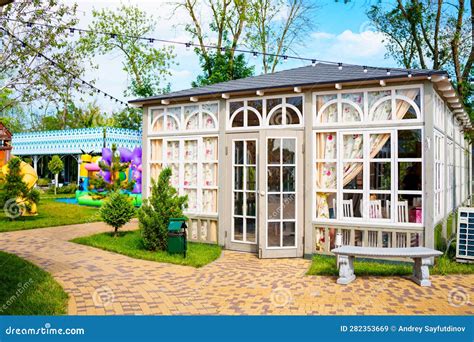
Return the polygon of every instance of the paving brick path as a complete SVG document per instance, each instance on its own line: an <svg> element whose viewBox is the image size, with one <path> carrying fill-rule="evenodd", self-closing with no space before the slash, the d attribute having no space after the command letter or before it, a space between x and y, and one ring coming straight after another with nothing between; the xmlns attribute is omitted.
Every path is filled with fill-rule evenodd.
<svg viewBox="0 0 474 342"><path fill-rule="evenodd" d="M432 276L432 288L422 288L406 279L394 277L360 277L352 284L345 286L336 286L334 277L320 277L304 276L311 262L301 259L284 259L260 260L253 255L229 251L225 251L220 259L200 269L135 259L89 247L72 243L67 240L108 230L102 223L85 224L5 233L0 233L0 250L16 254L33 262L52 274L70 295L68 313L73 315L112 314L162 314L166 315L225 314L233 315L248 314L345 314L349 315L374 314L474 314L474 275L456 276ZM136 230L136 222L126 228Z"/></svg>

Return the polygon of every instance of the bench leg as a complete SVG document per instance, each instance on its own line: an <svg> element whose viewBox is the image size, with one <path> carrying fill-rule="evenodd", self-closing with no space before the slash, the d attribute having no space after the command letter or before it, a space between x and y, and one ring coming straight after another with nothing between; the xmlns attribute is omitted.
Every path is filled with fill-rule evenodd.
<svg viewBox="0 0 474 342"><path fill-rule="evenodd" d="M431 258L414 258L413 274L412 279L414 282L421 286L427 287L431 286L431 282L429 279L429 267L427 266L431 265Z"/></svg>
<svg viewBox="0 0 474 342"><path fill-rule="evenodd" d="M339 278L337 279L337 283L339 284L343 284L343 285L351 283L355 278L353 262L354 258L355 257L351 256L340 255L339 258Z"/></svg>

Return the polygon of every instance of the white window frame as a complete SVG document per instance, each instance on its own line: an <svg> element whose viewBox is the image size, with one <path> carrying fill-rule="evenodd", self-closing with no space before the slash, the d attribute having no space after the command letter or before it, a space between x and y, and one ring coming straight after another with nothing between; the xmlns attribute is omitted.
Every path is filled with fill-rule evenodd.
<svg viewBox="0 0 474 342"><path fill-rule="evenodd" d="M231 192L231 237L231 242L236 243L250 245L257 245L259 232L260 232L259 221L259 198L258 189L259 161L258 157L259 145L259 138L238 138L232 139L231 156L232 163ZM235 148L235 141L244 141L245 146L248 141L254 141L256 146L256 163L255 165L256 173L255 196L256 213L255 214L255 242L247 241L246 237L247 233L247 225L246 223L247 215L238 215L243 221L243 240L235 240L234 218L236 217L234 213L235 203L234 199L235 173L235 165L241 165L244 167L243 176L243 185L247 184L247 172L245 167L249 166L247 162L247 156L245 148L244 160L243 164L234 164ZM244 200L244 204L242 209L242 213L246 212L245 196L243 196ZM243 194L249 190L242 190Z"/></svg>
<svg viewBox="0 0 474 342"><path fill-rule="evenodd" d="M217 134L208 134L206 135L192 135L176 136L178 135L159 137L148 137L147 145L148 147L148 154L151 158L151 142L154 140L162 140L162 156L161 160L149 160L147 167L148 189L146 189L148 195L150 194L151 182L151 164L161 164L163 168L167 167L170 162L167 158L167 143L170 141L179 141L179 157L177 161L172 162L179 165L178 187L177 188L179 195L185 195L184 189L192 189L189 187L184 187L184 165L186 162L184 159L184 142L188 140L197 140L197 147L198 157L196 161L197 165L197 185L191 188L196 190L197 211L184 210L185 214L200 215L208 217L217 217L218 213L218 207L215 212L205 212L203 209L203 190L215 190L218 197L218 184L211 186L205 186L203 183L204 179L203 174L203 164L213 164L217 165L217 174L219 171L219 165L218 160L204 160L204 147L203 142L205 138L213 138L217 139L216 154L218 153L219 139ZM218 173L216 177L218 180Z"/></svg>
<svg viewBox="0 0 474 342"><path fill-rule="evenodd" d="M435 129L434 136L434 203L434 210L435 222L437 222L443 218L445 214L445 193L446 189L445 182L445 159L446 155L445 151L446 139L444 134L436 130Z"/></svg>
<svg viewBox="0 0 474 342"><path fill-rule="evenodd" d="M279 220L268 220L268 197L269 193L268 188L268 178L265 182L265 215L264 219L265 225L262 229L265 229L265 239L266 241L265 248L271 250L281 250L294 249L298 248L298 223L300 220L298 213L299 204L298 199L298 191L299 181L298 177L299 153L298 138L295 136L280 136L276 137L265 137L265 154L264 158L265 166L265 174L269 166L267 153L268 147L268 139L291 139L295 141L295 164L284 164L281 162L279 165L281 169L284 165L294 166L295 170L295 189L294 193L295 197L295 219L283 219L283 208L281 207ZM268 222L280 222L280 246L268 246ZM283 222L295 222L295 244L292 246L283 246ZM280 192L272 192L269 194L277 193L281 195L280 204L283 200L283 175L281 171L280 176ZM282 161L282 157L283 149L280 147L280 160ZM273 166L277 164L269 164Z"/></svg>
<svg viewBox="0 0 474 342"><path fill-rule="evenodd" d="M375 128L367 128L355 130L353 128L337 129L318 129L312 131L313 146L317 146L316 134L321 133L337 133L337 161L337 182L337 190L336 194L337 202L336 219L317 218L316 213L316 194L322 192L326 192L325 189L318 189L313 181L312 190L312 214L313 224L332 224L336 223L345 224L351 224L351 222L359 222L369 226L373 224L378 226L415 228L420 228L424 226L424 218L427 209L425 201L424 176L425 165L424 144L424 126L412 126L408 127L393 127L385 129ZM378 190L370 190L370 149L368 137L372 134L378 134L382 133L391 133L391 175L392 183L390 192L391 198L391 219L376 219L368 218L368 206L365 205L371 193L378 193ZM364 179L363 200L363 218L354 217L349 219L343 219L340 208L342 208L343 188L343 180L342 169L343 171L342 148L343 144L342 135L353 133L364 134ZM422 197L422 210L423 214L421 223L406 222L397 222L396 210L396 206L392 205L398 200L398 194L403 195L414 195ZM422 166L422 189L411 191L398 189L399 180L398 177L398 164L401 162L420 162ZM397 132L404 130L421 130L421 144L422 154L421 158L398 158L398 141ZM319 161L326 162L328 161L316 159L316 154L313 152L312 161L313 174L316 174L316 163ZM350 194L355 191L349 189ZM385 189L380 192L387 192Z"/></svg>
<svg viewBox="0 0 474 342"><path fill-rule="evenodd" d="M238 131L253 131L263 129L277 129L300 128L304 127L305 98L303 94L296 93L288 94L265 96L238 98L226 101L226 130L231 132ZM300 123L289 125L285 124L279 125L270 125L269 122L271 116L277 109L283 107L283 120L286 121L286 108L289 107L293 109L299 117ZM256 114L260 121L260 125L256 126L247 126L247 111L250 110ZM244 113L244 122L243 127L232 127L232 122L236 115L243 111ZM302 103L302 110L301 112L293 105L286 102L288 98L292 98L295 97L301 97ZM270 100L271 99L281 99L282 103L274 108L268 113L267 112L266 100ZM260 113L252 107L247 106L249 101L256 101L261 99L262 103L262 113ZM230 112L230 103L243 102L244 106L231 113Z"/></svg>
<svg viewBox="0 0 474 342"><path fill-rule="evenodd" d="M319 129L322 127L333 127L337 128L355 126L368 126L366 125L382 126L388 124L400 123L405 124L422 123L424 118L424 89L422 84L414 84L412 85L407 85L387 87L377 87L358 89L348 89L336 91L330 91L314 92L312 95L312 105L313 129ZM350 93L363 93L363 114L361 121L347 122L342 122L342 104L345 103L353 105L351 101L342 99L342 94L347 94ZM370 111L387 100L391 101L392 114L390 120L376 121L368 120ZM396 101L401 100L408 102L413 107L417 114L417 119L395 119ZM337 122L326 123L319 123L319 117L324 109L332 103L337 103L338 113L338 118ZM419 107L410 99L402 95L396 94L396 90L406 90L409 89L419 89L420 106ZM391 94L378 100L369 109L368 98L368 93L375 91L390 91ZM331 100L326 103L317 111L317 96L332 95L338 96L336 100Z"/></svg>
<svg viewBox="0 0 474 342"><path fill-rule="evenodd" d="M205 102L187 103L178 105L162 106L154 106L148 108L148 116L149 124L147 133L148 137L155 137L160 136L190 134L196 133L203 134L218 132L219 128L219 118L213 113L207 110L203 109L203 105L217 105L217 114L219 114L219 101L214 101L212 102ZM166 127L168 116L174 116L178 123L178 130L174 131L169 131L165 130L159 131L153 131L153 126L158 119L164 116L163 126ZM214 121L215 125L215 128L202 128L203 121L202 117L204 113L210 115ZM199 115L198 120L198 128L190 130L185 129L188 119L195 115ZM197 106L198 110L194 111L186 120L185 116L185 107L189 107L191 106ZM179 119L175 117L174 113L170 113L169 109L181 108L180 109ZM156 117L152 119L153 112L157 110L164 110Z"/></svg>

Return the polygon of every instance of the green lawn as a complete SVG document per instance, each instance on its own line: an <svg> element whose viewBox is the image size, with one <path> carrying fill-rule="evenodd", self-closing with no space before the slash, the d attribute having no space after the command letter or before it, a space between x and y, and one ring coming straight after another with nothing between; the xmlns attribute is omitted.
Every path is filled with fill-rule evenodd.
<svg viewBox="0 0 474 342"><path fill-rule="evenodd" d="M58 315L66 313L68 296L57 282L46 272L29 262L11 254L0 252L0 315Z"/></svg>
<svg viewBox="0 0 474 342"><path fill-rule="evenodd" d="M42 197L38 206L38 215L30 217L20 217L13 221L6 217L3 210L0 211L0 232L30 229L75 224L101 221L97 208L57 202L54 199L54 194L48 198ZM63 195L58 197L69 197Z"/></svg>
<svg viewBox="0 0 474 342"><path fill-rule="evenodd" d="M166 252L160 251L149 251L144 248L139 229L134 231L120 232L118 236L114 237L109 233L103 233L90 236L77 238L71 241L78 243L125 255L134 258L167 263L197 267L201 267L217 259L221 253L221 247L216 245L188 242L188 248L186 258L179 254L173 254L171 255Z"/></svg>
<svg viewBox="0 0 474 342"><path fill-rule="evenodd" d="M356 258L354 263L355 273L358 276L404 276L412 274L412 265L408 263L393 262L387 261L377 261L359 260ZM465 264L455 262L446 257L436 258L436 265L430 268L430 274L436 275L459 274L474 274L474 264ZM314 255L311 266L307 273L309 275L338 276L338 271L336 267L336 258L330 256Z"/></svg>

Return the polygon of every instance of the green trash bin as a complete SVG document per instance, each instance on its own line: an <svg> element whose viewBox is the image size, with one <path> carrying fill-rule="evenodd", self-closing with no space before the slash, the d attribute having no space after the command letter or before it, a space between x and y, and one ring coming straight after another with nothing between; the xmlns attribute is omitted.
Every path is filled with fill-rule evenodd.
<svg viewBox="0 0 474 342"><path fill-rule="evenodd" d="M187 230L186 218L171 218L168 227L168 253L173 254L182 253L184 257L186 257L187 243L187 233L186 228Z"/></svg>

